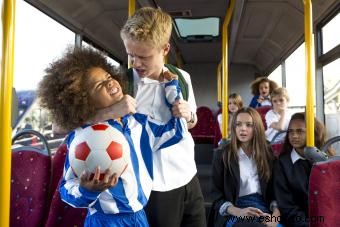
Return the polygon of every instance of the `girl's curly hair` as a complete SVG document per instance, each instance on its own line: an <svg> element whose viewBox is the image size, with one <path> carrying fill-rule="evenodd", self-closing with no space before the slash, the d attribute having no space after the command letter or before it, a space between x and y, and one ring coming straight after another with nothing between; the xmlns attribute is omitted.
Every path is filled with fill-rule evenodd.
<svg viewBox="0 0 340 227"><path fill-rule="evenodd" d="M88 74L91 69L95 67L101 68L110 74L113 78L119 82L124 92L126 87L123 83L123 72L120 67L115 67L108 62L103 54L90 48L75 48L69 47L61 58L51 63L48 68L45 69L45 75L38 86L38 94L41 106L49 110L55 123L65 129L70 130L80 126L93 118L96 113L92 99L90 98L89 87L87 86Z"/></svg>
<svg viewBox="0 0 340 227"><path fill-rule="evenodd" d="M259 95L259 85L264 82L268 82L270 87L270 89L269 93L271 93L274 89L278 88L278 87L277 83L271 80L266 77L259 77L251 83L250 88L251 86L251 91L253 95Z"/></svg>

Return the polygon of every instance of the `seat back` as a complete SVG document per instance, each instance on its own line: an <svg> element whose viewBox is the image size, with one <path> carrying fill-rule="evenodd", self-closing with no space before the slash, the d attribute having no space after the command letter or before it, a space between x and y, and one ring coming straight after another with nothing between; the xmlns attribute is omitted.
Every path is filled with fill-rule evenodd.
<svg viewBox="0 0 340 227"><path fill-rule="evenodd" d="M52 160L53 172L51 187L51 191L54 192L52 200L50 203L49 213L48 214L48 218L46 222L45 227L53 227L62 226L66 227L70 226L83 226L85 218L87 213L87 209L81 208L74 208L62 201L60 197L59 188L59 184L62 177L63 173L64 164L67 153L67 147L66 143L62 143L57 150Z"/></svg>
<svg viewBox="0 0 340 227"><path fill-rule="evenodd" d="M271 148L274 155L274 156L278 158L282 152L283 143L273 143L275 144L271 144Z"/></svg>
<svg viewBox="0 0 340 227"><path fill-rule="evenodd" d="M27 130L24 132L20 132L19 135L13 138L13 142L23 136L25 136L25 142L29 141L27 135L32 134L40 139L40 143L46 145L45 149L41 149L33 146L25 146L13 147L12 152L11 188L10 205L10 226L21 227L19 226L32 227L41 226L47 213L49 190L51 179L51 158L46 141L40 133L32 130Z"/></svg>
<svg viewBox="0 0 340 227"><path fill-rule="evenodd" d="M267 112L271 109L273 108L270 106L264 106L256 108L256 111L260 114L265 130L267 129L267 126L265 118Z"/></svg>
<svg viewBox="0 0 340 227"><path fill-rule="evenodd" d="M340 187L340 157L335 157L325 162L321 162L313 165L310 176L309 185L309 216L314 218L319 217L323 218L323 221L317 221L310 222L310 227L326 227L337 226L339 225L338 214L340 207L340 195L339 191Z"/></svg>
<svg viewBox="0 0 340 227"><path fill-rule="evenodd" d="M222 137L222 135L217 118L220 113L222 113L222 109L220 108L215 114L214 118L215 120L214 138L214 148L217 148L218 146L218 144Z"/></svg>
<svg viewBox="0 0 340 227"><path fill-rule="evenodd" d="M63 142L58 148L52 159L52 168L53 172L51 185L51 189L50 189L53 194L52 194L53 196L56 189L63 174L63 172L64 164L67 153L67 144Z"/></svg>
<svg viewBox="0 0 340 227"><path fill-rule="evenodd" d="M195 127L191 129L190 130L191 133L196 144L197 143L208 143L213 144L214 140L215 126L215 120L212 112L210 108L208 107L202 106L197 109L197 115L198 121Z"/></svg>
<svg viewBox="0 0 340 227"><path fill-rule="evenodd" d="M87 214L87 209L83 208L75 208L69 205L62 201L60 195L59 190L55 190L54 196L53 196L49 211L48 218L46 222L45 227L60 227L58 226L68 227L79 226L77 227L84 226L84 224L85 218Z"/></svg>

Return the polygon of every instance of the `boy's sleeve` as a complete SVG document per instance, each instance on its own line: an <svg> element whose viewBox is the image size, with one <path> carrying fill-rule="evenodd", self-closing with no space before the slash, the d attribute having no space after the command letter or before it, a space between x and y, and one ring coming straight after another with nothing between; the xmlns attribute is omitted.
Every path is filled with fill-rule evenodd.
<svg viewBox="0 0 340 227"><path fill-rule="evenodd" d="M267 128L265 132L266 137L268 141L271 141L274 136L277 132L277 130L273 128L270 127L270 125L274 122L276 122L276 117L274 115L272 110L270 110L266 113L265 117L265 121L266 121Z"/></svg>
<svg viewBox="0 0 340 227"><path fill-rule="evenodd" d="M90 191L80 186L80 182L79 180L74 174L71 168L69 161L68 155L66 155L66 157L64 167L63 177L61 181L59 189L61 198L62 200L73 207L83 208L87 208L93 206L99 196L100 192L96 192Z"/></svg>
<svg viewBox="0 0 340 227"><path fill-rule="evenodd" d="M189 73L188 73L185 71L181 69L178 69L182 74L184 78L188 85L189 95L188 102L190 106L191 111L194 113L196 113L197 106L196 103L193 89L191 79Z"/></svg>

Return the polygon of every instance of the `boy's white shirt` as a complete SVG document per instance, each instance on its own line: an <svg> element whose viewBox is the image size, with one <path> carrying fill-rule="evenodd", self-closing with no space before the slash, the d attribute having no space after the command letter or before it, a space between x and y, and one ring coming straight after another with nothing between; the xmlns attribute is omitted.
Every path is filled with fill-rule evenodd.
<svg viewBox="0 0 340 227"><path fill-rule="evenodd" d="M274 122L278 122L280 118L280 115L272 109L273 110L270 110L266 113L265 118L267 126L267 130L265 132L267 140L271 142L271 141L273 138L279 131L270 127L270 125ZM284 125L284 130L287 130L288 128L291 117L291 113L288 108L286 111ZM286 133L282 133L277 137L276 138L274 142L279 142L283 141L286 135Z"/></svg>
<svg viewBox="0 0 340 227"><path fill-rule="evenodd" d="M194 142L190 132L187 131L182 140L178 143L169 147L153 153L153 191L167 191L178 188L187 184L193 178L197 171L194 156ZM166 105L165 96L164 83L160 83L159 81L146 78L140 78L135 70L133 70L134 80L134 92L137 103L137 112L148 115L156 120L163 122L167 122L171 117L171 113ZM180 69L179 69L188 85L189 91L189 97L188 102L192 112L196 112L197 108L191 82L190 75L186 72ZM168 71L167 67L163 67L163 71Z"/></svg>

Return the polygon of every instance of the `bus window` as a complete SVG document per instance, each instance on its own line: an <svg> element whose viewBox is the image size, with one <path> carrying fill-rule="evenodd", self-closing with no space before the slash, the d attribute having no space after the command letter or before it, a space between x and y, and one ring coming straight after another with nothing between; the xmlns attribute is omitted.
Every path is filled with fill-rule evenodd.
<svg viewBox="0 0 340 227"><path fill-rule="evenodd" d="M38 131L47 137L51 137L51 132L47 130L51 125L51 120L47 112L40 108L36 99L36 92L37 86L44 74L44 70L52 60L59 56L66 46L74 44L75 34L71 31L24 1L17 1L17 6L15 34L15 64L13 85L17 92L18 100L19 117L16 121L16 125L13 129L13 135L20 130L24 128L30 128Z"/></svg>
<svg viewBox="0 0 340 227"><path fill-rule="evenodd" d="M107 55L106 56L107 61L111 63L111 64L115 66L119 66L120 65L119 62L116 61ZM97 50L97 48L96 48L92 45L84 41L82 41L82 46L87 47L89 47Z"/></svg>
<svg viewBox="0 0 340 227"><path fill-rule="evenodd" d="M323 67L324 91L325 125L326 123L327 130L328 135L334 136L336 135L340 135L340 75L339 71L340 67L340 58L330 63ZM337 151L340 151L339 143L337 143Z"/></svg>
<svg viewBox="0 0 340 227"><path fill-rule="evenodd" d="M339 40L340 34L340 29L339 31L340 21L340 16L338 13L337 16L336 16L322 28L322 37L323 53L325 53L327 52L336 46L340 44L340 38Z"/></svg>
<svg viewBox="0 0 340 227"><path fill-rule="evenodd" d="M278 85L279 86L283 86L282 81L282 66L280 65L267 77L271 80L275 81Z"/></svg>
<svg viewBox="0 0 340 227"><path fill-rule="evenodd" d="M303 42L300 47L299 47L285 60L286 66L286 87L288 91L289 96L291 97L289 105L292 108L294 112L300 112L305 110L306 100L306 81L305 83L306 78L305 67L305 43Z"/></svg>

